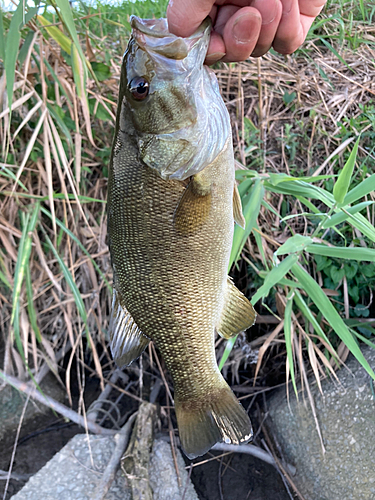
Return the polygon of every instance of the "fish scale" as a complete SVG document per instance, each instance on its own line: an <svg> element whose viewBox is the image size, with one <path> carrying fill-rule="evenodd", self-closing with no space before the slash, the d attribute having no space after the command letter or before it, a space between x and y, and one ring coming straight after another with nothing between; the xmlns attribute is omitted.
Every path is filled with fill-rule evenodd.
<svg viewBox="0 0 375 500"><path fill-rule="evenodd" d="M238 200L235 183L233 154L230 126L226 138L218 137L216 144L207 144L208 165L203 162L199 170L195 160L203 153L200 146L194 155L196 140L190 137L201 133L191 116L200 121L202 114L192 108L196 100L190 87L192 79L171 93L172 79L165 76L166 68L175 71L181 59L170 62L176 45L180 59L186 43L186 56L179 71L179 78L198 72L205 86L204 95L211 90L206 85L213 85L212 76L203 70L202 47L207 49L209 29L206 23L195 38L181 39L173 46L170 41L172 37L158 20L140 20L132 19L133 35L123 62L114 145L109 169L108 214L109 243L114 274L114 294L110 331L112 352L118 365L126 366L139 356L151 340L155 342L172 376L177 419L183 449L189 458L203 454L218 441L239 443L248 441L252 433L250 420L218 370L214 346L216 330L227 339L254 323L255 314L250 303L226 277L234 226L233 200ZM153 118L158 109L167 108L171 117L166 137L164 122L159 133ZM230 120L224 106L223 116L209 115L212 121L219 120L208 135L211 139L216 132L226 130L220 120ZM148 51L149 28L153 24L165 30L157 32L157 43L152 39L152 50ZM212 97L222 99L213 86ZM144 102L136 102L130 90L135 87L134 95ZM163 59L164 43L166 47L167 63ZM194 157L184 166L192 151ZM183 122L184 108L188 117ZM174 178L176 171L184 173ZM151 143L154 150L147 150ZM197 61L191 56L197 53Z"/></svg>

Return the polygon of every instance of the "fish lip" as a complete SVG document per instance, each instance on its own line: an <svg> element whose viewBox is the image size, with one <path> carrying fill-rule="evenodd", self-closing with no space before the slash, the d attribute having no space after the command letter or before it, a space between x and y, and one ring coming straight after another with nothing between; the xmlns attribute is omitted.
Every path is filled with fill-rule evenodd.
<svg viewBox="0 0 375 500"><path fill-rule="evenodd" d="M151 36L156 38L173 37L177 39L181 38L169 32L167 18L153 19L142 19L137 16L133 15L130 18L131 27L148 36ZM193 40L205 34L206 30L212 26L212 21L208 15L205 19L197 29L192 35L182 39L187 40Z"/></svg>
<svg viewBox="0 0 375 500"><path fill-rule="evenodd" d="M131 16L130 21L132 29L132 36L138 46L150 54L156 53L169 59L180 60L185 59L195 46L199 46L206 52L208 48L211 28L211 20L208 16L190 37L179 37L169 32L167 18L155 19L142 19L136 16Z"/></svg>

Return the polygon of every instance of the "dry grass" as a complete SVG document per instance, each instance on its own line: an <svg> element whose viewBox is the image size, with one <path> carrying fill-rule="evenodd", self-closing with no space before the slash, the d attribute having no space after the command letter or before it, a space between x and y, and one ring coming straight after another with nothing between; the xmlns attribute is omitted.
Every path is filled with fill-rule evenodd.
<svg viewBox="0 0 375 500"><path fill-rule="evenodd" d="M348 145L354 141L355 136L361 133L364 140L360 145L359 160L368 165L368 173L372 174L375 163L375 150L373 141L375 80L374 47L362 44L355 52L345 47L339 53L345 60L346 66L326 47L319 47L313 39L305 48L304 53L286 57L268 54L261 59L230 66L216 71L234 126L234 140L237 159L244 165L264 173L275 172L301 177L335 174L345 163ZM304 208L298 200L289 201L283 194L269 193L267 202L275 211L262 207L258 219L259 228L262 239L262 250L253 238L248 238L240 266L243 286L252 289L254 285L244 278L245 268L260 269L266 261L272 261L274 252L293 234L311 235L311 223L304 215L291 220L289 224L280 225L282 203L288 202L288 215L304 213ZM266 332L265 339L273 339L271 343L267 342L264 347L274 346L273 355L280 350L279 340L283 334L283 329L272 325L280 322L284 316L286 288L278 287L276 298L277 314L269 316L268 311L262 308L263 316L258 319L261 331ZM311 365L317 376L326 376L321 356L309 353ZM232 364L238 371L240 361L246 363L246 353L243 345L238 345L233 351ZM349 352L342 341L337 347L340 360L344 363ZM246 125L247 118L254 127L253 143L246 141L250 129ZM368 220L374 225L375 213L373 205L367 212ZM284 99L295 92L294 100L289 105ZM368 32L365 38L375 42L375 37ZM355 229L352 234L353 239L360 235ZM333 298L338 292L326 290ZM318 271L317 277L322 287L322 277ZM375 201L375 195L371 192L368 199ZM255 339L250 345L259 346L259 342ZM295 328L303 330L296 319ZM262 349L259 361L265 361ZM349 302L347 289L344 301ZM365 109L369 110L368 117L364 113ZM324 186L323 180L316 185Z"/></svg>

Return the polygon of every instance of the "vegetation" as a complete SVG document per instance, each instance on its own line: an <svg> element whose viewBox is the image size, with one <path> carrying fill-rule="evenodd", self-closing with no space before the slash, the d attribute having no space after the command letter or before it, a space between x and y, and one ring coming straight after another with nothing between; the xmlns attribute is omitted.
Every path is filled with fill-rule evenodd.
<svg viewBox="0 0 375 500"><path fill-rule="evenodd" d="M375 279L375 186L374 25L375 7L362 2L332 1L310 31L306 43L295 55L285 58L272 51L261 59L235 65L217 65L216 72L232 118L239 185L247 225L244 231L236 226L231 261L232 271L256 307L262 320L257 333L266 341L260 351L256 370L258 374L266 350L274 345L283 334L287 373L295 387L298 373L306 383L307 362L318 379L334 371L351 351L371 375L375 376L360 351L361 341L373 346L375 313L372 290ZM4 341L4 372L22 379L35 376L45 364L56 373L65 358L65 384L70 395L72 360L78 364L79 382L83 388L83 367L91 362L102 382L114 366L106 349L112 274L106 240L106 216L105 207L108 165L115 118L121 60L129 35L128 15L134 13L142 17L163 16L168 1L138 1L112 5L79 3L71 9L68 0L48 0L45 6L32 8L20 2L12 12L0 12L0 136L1 148L0 197L0 325ZM221 343L221 366L226 362L235 342Z"/></svg>

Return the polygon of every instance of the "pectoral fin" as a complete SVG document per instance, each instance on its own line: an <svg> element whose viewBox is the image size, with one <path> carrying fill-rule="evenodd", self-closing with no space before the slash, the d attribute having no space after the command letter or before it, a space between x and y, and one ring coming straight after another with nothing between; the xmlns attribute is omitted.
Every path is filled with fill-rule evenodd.
<svg viewBox="0 0 375 500"><path fill-rule="evenodd" d="M151 340L143 334L134 321L132 317L123 305L121 305L120 295L114 287L113 292L112 310L109 329L111 342L111 351L116 364L120 367L126 366L139 357Z"/></svg>
<svg viewBox="0 0 375 500"><path fill-rule="evenodd" d="M244 229L245 229L246 222L242 212L242 207L241 200L236 183L234 186L233 197L233 213L234 219L237 224Z"/></svg>
<svg viewBox="0 0 375 500"><path fill-rule="evenodd" d="M176 209L174 217L175 227L180 233L187 234L194 232L201 227L208 218L211 207L211 186L202 173L196 175L192 178L184 192Z"/></svg>
<svg viewBox="0 0 375 500"><path fill-rule="evenodd" d="M245 330L253 325L255 321L256 315L254 308L247 298L239 291L231 281L229 277L227 280L226 296L225 303L217 329L219 335L227 339L233 337L240 332Z"/></svg>

